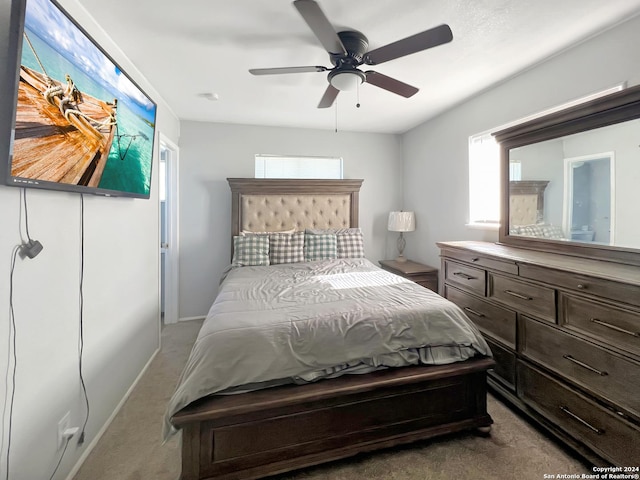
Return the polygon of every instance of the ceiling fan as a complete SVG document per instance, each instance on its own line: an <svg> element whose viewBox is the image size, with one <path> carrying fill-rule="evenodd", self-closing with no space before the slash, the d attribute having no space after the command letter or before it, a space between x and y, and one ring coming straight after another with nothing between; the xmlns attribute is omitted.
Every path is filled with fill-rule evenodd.
<svg viewBox="0 0 640 480"><path fill-rule="evenodd" d="M363 33L353 30L336 32L316 1L312 0L295 0L293 4L328 53L334 68L320 66L305 66L250 69L249 72L254 75L264 75L328 71L329 84L317 108L327 108L332 105L341 90L350 90L362 83L368 83L407 98L413 96L420 89L395 79L371 70L363 71L358 68L362 65L378 65L385 62L450 42L454 38L449 26L444 24L373 50L368 51L368 40Z"/></svg>

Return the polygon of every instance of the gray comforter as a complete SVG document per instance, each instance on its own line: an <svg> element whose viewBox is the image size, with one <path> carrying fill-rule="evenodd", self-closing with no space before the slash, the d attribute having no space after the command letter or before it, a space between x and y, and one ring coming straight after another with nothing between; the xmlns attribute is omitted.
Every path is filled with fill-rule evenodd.
<svg viewBox="0 0 640 480"><path fill-rule="evenodd" d="M368 260L359 258L321 261L261 267L243 267L230 270L221 284L219 293L201 329L165 415L165 438L175 431L170 421L172 415L195 400L213 393L235 393L286 383L302 383L346 373L363 373L382 368L421 364L442 364L465 360L476 355L491 355L489 348L477 329L456 305L421 286L377 267Z"/></svg>

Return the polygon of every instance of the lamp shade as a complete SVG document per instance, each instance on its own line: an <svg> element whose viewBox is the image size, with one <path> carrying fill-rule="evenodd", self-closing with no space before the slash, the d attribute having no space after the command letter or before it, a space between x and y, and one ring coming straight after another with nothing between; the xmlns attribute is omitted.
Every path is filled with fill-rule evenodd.
<svg viewBox="0 0 640 480"><path fill-rule="evenodd" d="M415 230L415 216L414 212L394 211L390 212L388 222L388 230L395 232L409 232Z"/></svg>

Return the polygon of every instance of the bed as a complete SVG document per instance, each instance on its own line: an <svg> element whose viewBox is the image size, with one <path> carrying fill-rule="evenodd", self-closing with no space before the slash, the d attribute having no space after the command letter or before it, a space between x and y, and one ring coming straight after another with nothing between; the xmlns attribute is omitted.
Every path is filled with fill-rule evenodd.
<svg viewBox="0 0 640 480"><path fill-rule="evenodd" d="M361 180L300 180L228 179L232 194L232 266L226 272L217 297L203 325L165 416L165 436L182 430L182 480L260 478L369 451L467 429L477 429L487 433L492 421L486 410L486 371L494 365L488 346L476 328L455 305L427 289L381 269L365 259L358 238L358 198ZM304 258L275 248L284 237L289 243L304 236ZM271 263L263 264L265 239L271 242ZM251 254L245 258L240 252L249 244Z"/></svg>

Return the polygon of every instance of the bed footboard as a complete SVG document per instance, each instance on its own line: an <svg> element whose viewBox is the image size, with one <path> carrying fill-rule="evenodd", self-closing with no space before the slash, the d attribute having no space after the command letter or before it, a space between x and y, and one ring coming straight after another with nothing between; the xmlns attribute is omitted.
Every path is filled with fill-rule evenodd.
<svg viewBox="0 0 640 480"><path fill-rule="evenodd" d="M227 479L254 479L350 456L355 454L463 430L491 426L492 420L486 410L486 370L494 365L493 359L482 358L449 365L409 367L385 370L364 375L348 375L307 385L291 385L237 395L212 397L195 402L175 415L174 422L182 431L182 480Z"/></svg>

